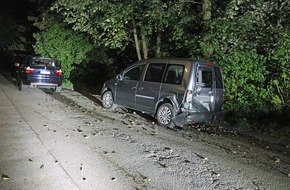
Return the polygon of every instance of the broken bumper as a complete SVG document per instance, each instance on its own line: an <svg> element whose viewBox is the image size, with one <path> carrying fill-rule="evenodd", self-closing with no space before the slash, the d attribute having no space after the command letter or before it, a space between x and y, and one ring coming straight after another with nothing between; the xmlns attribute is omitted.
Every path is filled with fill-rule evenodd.
<svg viewBox="0 0 290 190"><path fill-rule="evenodd" d="M175 125L178 126L185 124L203 123L217 122L222 120L223 119L223 115L222 112L214 112L210 113L210 112L205 113L197 112L184 112L182 113L177 115L172 119Z"/></svg>

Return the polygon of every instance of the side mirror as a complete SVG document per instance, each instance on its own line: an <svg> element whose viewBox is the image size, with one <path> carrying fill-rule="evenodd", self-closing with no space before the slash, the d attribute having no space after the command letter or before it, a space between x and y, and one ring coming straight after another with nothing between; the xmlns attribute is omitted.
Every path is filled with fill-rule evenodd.
<svg viewBox="0 0 290 190"><path fill-rule="evenodd" d="M116 77L116 79L122 81L123 80L123 76L120 74L119 73Z"/></svg>

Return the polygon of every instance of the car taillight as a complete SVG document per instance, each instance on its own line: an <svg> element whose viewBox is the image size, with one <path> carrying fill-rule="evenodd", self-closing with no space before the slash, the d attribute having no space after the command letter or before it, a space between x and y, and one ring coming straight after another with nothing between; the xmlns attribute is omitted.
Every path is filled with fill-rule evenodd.
<svg viewBox="0 0 290 190"><path fill-rule="evenodd" d="M187 90L186 99L186 103L191 103L192 101L192 96L193 98L192 93L192 92L190 89L188 92Z"/></svg>
<svg viewBox="0 0 290 190"><path fill-rule="evenodd" d="M60 70L54 70L54 73L59 76L62 76L62 70L58 69Z"/></svg>
<svg viewBox="0 0 290 190"><path fill-rule="evenodd" d="M211 67L212 66L212 62L207 62L206 65L207 67Z"/></svg>
<svg viewBox="0 0 290 190"><path fill-rule="evenodd" d="M26 75L27 74L30 74L34 72L36 70L33 68L27 67L25 70Z"/></svg>

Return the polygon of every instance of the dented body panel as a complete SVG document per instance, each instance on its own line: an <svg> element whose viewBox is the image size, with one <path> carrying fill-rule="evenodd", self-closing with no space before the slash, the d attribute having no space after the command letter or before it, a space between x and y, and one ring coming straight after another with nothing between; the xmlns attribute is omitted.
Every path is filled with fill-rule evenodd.
<svg viewBox="0 0 290 190"><path fill-rule="evenodd" d="M222 119L222 104L224 88L223 80L219 66L211 62L205 61L199 61L188 59L173 58L175 59L150 59L137 62L128 67L114 79L105 82L102 91L102 95L107 91L111 91L113 95L114 103L118 105L137 110L154 115L156 115L159 107L165 103L169 103L172 107L172 121L177 126L184 124L190 124L195 123L216 121Z"/></svg>

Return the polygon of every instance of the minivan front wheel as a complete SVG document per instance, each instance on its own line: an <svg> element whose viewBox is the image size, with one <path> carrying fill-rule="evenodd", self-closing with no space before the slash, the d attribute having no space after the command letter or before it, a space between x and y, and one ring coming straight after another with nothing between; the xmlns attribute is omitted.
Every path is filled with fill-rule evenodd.
<svg viewBox="0 0 290 190"><path fill-rule="evenodd" d="M173 128L175 126L172 120L172 118L177 114L170 103L165 103L161 105L160 106L157 111L157 120L159 124L160 125L166 127Z"/></svg>
<svg viewBox="0 0 290 190"><path fill-rule="evenodd" d="M114 101L113 96L111 91L107 91L103 94L102 99L102 103L103 107L107 109L112 110L116 108L116 104L114 104Z"/></svg>

